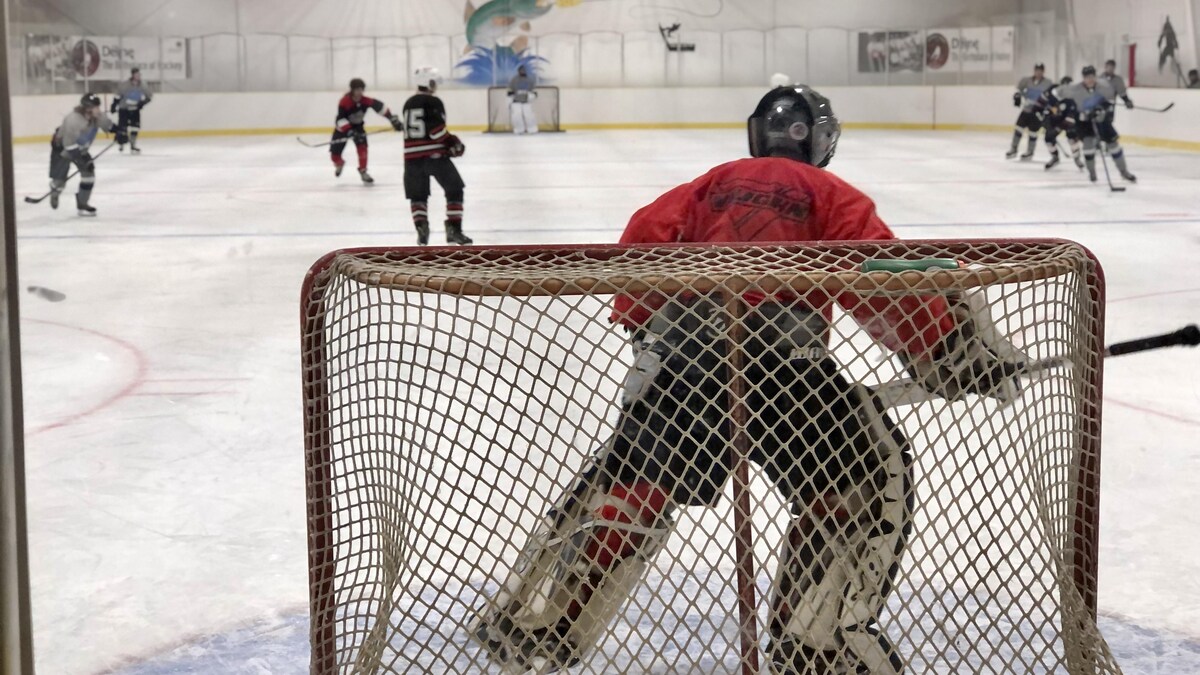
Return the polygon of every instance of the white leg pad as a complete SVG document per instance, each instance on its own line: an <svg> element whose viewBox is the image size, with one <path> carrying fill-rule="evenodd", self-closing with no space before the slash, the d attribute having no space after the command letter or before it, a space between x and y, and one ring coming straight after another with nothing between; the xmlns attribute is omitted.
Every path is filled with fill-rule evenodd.
<svg viewBox="0 0 1200 675"><path fill-rule="evenodd" d="M673 520L663 515L651 528L626 522L599 520L593 516L602 506L613 504L628 515L632 507L624 500L615 500L605 494L594 493L582 519L566 518L555 528L556 516L548 516L542 527L531 539L497 595L482 612L471 633L486 646L492 659L497 662L526 664L549 661L565 666L577 661L595 645L612 619L641 579L649 563L661 548L673 528ZM604 571L586 556L586 549L600 527L643 537L635 551ZM574 619L570 615L573 604L580 607Z"/></svg>

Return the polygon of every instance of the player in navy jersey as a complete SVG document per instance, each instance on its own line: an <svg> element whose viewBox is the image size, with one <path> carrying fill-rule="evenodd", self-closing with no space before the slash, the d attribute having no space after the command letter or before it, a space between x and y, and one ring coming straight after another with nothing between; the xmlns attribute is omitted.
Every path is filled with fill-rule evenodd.
<svg viewBox="0 0 1200 675"><path fill-rule="evenodd" d="M352 139L357 149L358 161L358 171L363 182L370 185L374 181L367 171L368 157L367 135L364 126L364 120L368 110L372 110L387 118L394 128L398 131L402 129L400 121L382 101L365 96L365 82L359 78L355 78L350 81L350 91L339 100L336 124L330 147L332 160L335 166L335 176L341 176L345 163L342 156L347 141Z"/></svg>
<svg viewBox="0 0 1200 675"><path fill-rule="evenodd" d="M447 202L445 228L447 243L466 245L473 241L462 232L464 190L465 185L451 158L460 157L466 150L460 139L447 131L445 105L435 94L441 77L433 67L420 67L414 72L419 91L406 101L403 108L403 125L405 136L405 171L404 176L406 196L410 201L412 216L420 245L429 244L428 204L431 178L436 180L445 192Z"/></svg>

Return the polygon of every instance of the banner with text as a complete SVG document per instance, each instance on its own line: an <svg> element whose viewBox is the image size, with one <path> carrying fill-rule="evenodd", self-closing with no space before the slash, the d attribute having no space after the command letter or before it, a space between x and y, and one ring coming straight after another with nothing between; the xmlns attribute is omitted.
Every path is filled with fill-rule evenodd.
<svg viewBox="0 0 1200 675"><path fill-rule="evenodd" d="M187 79L187 44L184 38L73 36L47 36L31 35L26 38L27 74L31 79L52 80L83 80L116 81L128 78L133 67L140 69L143 80L151 81Z"/></svg>
<svg viewBox="0 0 1200 675"><path fill-rule="evenodd" d="M1015 29L1011 26L934 29L926 33L925 64L930 71L971 72L1011 72L1014 67L1014 41Z"/></svg>

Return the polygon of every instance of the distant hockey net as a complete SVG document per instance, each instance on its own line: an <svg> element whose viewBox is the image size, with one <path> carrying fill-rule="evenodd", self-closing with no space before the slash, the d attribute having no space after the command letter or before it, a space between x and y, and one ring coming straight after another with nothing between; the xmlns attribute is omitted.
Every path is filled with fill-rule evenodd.
<svg viewBox="0 0 1200 675"><path fill-rule="evenodd" d="M560 124L560 103L559 88L551 86L539 86L534 89L535 96L531 97L539 131L548 132L558 132L563 130ZM494 133L509 133L513 132L511 101L506 87L489 87L488 92L488 122L487 131Z"/></svg>
<svg viewBox="0 0 1200 675"><path fill-rule="evenodd" d="M760 383L741 377L755 357L743 350L755 327L739 319L754 293L798 298L829 314L828 351L846 378L886 396L913 391L902 366L830 298L984 297L995 329L1033 361L1059 364L1027 378L1021 394L1006 404L970 394L957 403L934 397L891 398L887 414L910 443L913 461L911 533L878 625L910 673L1120 673L1095 623L1103 286L1099 266L1082 248L1069 242L900 242L776 248L656 248L375 249L334 252L314 265L304 287L302 310L313 673L504 672L474 633L515 566L528 565L527 545L613 436L631 356L625 329L610 321L614 295L716 298L729 312L717 328L726 344L725 396L713 399L727 409L732 471L714 505L678 508L671 533L624 605L572 673L781 673L768 667L772 589L791 518L788 503L755 462L745 403ZM869 260L955 260L952 270L862 271Z"/></svg>

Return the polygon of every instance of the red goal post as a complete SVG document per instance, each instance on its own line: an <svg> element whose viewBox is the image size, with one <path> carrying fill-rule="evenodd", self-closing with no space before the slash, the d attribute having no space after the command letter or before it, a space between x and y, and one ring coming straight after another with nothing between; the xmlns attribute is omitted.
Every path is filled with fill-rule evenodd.
<svg viewBox="0 0 1200 675"><path fill-rule="evenodd" d="M315 263L304 284L301 315L310 563L312 672L493 672L485 648L471 639L469 625L483 612L547 509L567 491L611 430L628 361L625 334L609 320L613 293L686 292L737 299L747 290L875 296L983 294L996 328L1035 360L1060 358L1071 364L1028 383L1020 398L1005 406L979 396L956 402L934 399L888 412L912 444L914 459L914 528L879 627L892 638L911 672L1119 673L1095 622L1104 285L1101 268L1085 249L1068 241L1032 241L887 242L770 247L556 247L359 249L333 252ZM749 673L761 664L768 595L788 514L737 435L737 467L716 506L680 508L673 536L652 563L644 580L579 672L713 669ZM849 317L834 310L828 349L849 377L866 386L881 386L905 374ZM860 272L866 260L958 260L959 269ZM728 409L732 426L744 426L736 395ZM731 346L732 373L741 368Z"/></svg>

